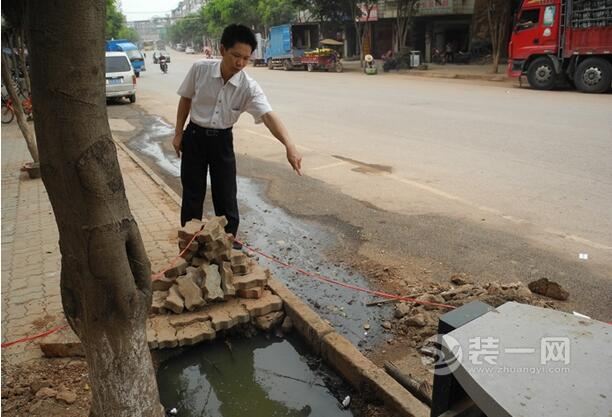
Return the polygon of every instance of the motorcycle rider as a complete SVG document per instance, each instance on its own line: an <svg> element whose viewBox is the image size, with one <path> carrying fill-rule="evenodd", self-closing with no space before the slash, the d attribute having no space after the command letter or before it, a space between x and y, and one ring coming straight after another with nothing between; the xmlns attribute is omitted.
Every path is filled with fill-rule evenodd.
<svg viewBox="0 0 612 417"><path fill-rule="evenodd" d="M165 73L166 73L168 69L167 64L167 60L166 56L161 53L158 59L161 71Z"/></svg>

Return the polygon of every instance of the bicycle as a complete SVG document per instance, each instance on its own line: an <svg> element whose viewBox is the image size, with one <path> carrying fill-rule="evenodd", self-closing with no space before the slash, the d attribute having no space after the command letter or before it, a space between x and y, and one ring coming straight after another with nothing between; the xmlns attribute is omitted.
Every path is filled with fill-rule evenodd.
<svg viewBox="0 0 612 417"><path fill-rule="evenodd" d="M15 110L12 99L6 95L2 94L1 115L1 120L2 124L8 124L12 122L15 116ZM22 105L24 112L30 121L32 117L32 103L31 96L29 96L22 101Z"/></svg>

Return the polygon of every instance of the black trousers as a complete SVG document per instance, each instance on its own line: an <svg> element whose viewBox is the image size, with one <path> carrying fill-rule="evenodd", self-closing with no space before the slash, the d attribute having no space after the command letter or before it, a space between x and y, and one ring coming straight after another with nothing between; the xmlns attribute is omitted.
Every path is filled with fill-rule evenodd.
<svg viewBox="0 0 612 417"><path fill-rule="evenodd" d="M203 215L203 207L207 184L207 173L210 168L212 199L216 216L225 216L228 221L225 231L236 236L239 223L239 214L237 200L236 167L235 155L233 148L233 137L231 128L221 130L204 128L190 122L183 133L181 167L181 181L183 189L181 212L181 225L183 226L191 219L201 220Z"/></svg>

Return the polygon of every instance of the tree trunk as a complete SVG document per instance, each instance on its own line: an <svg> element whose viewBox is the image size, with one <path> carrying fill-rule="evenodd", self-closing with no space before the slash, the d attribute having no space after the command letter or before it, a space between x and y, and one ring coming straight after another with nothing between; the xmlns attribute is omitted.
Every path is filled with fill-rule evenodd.
<svg viewBox="0 0 612 417"><path fill-rule="evenodd" d="M28 94L25 94L26 97L31 94L31 86L28 69L27 68L25 56L25 44L24 31L21 27L20 33L17 37L17 46L19 53L19 63L20 69L24 76L25 86Z"/></svg>
<svg viewBox="0 0 612 417"><path fill-rule="evenodd" d="M39 162L39 156L36 144L36 139L28 122L24 112L20 97L15 89L11 76L11 70L9 66L10 59L3 53L3 58L1 64L1 74L3 82L11 99L18 125L26 142L30 154L34 162Z"/></svg>
<svg viewBox="0 0 612 417"><path fill-rule="evenodd" d="M510 11L510 3L504 0L489 0L487 12L491 41L493 62L492 67L492 73L498 73L499 64L503 48L505 47L508 28L508 22Z"/></svg>
<svg viewBox="0 0 612 417"><path fill-rule="evenodd" d="M59 232L59 243L62 256L61 287L62 303L67 320L82 342L88 365L92 394L91 417L163 417L152 361L146 338L145 325L151 301L150 266L137 225L130 211L106 113L104 44L106 0L88 0L60 3L43 0L28 1L28 35L31 57L32 96L36 106L36 131L38 135L42 175L54 212Z"/></svg>

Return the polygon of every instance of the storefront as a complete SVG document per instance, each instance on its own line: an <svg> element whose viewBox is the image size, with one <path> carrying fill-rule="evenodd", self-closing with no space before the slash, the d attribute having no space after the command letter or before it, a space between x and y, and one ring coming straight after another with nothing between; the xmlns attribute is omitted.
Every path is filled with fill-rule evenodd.
<svg viewBox="0 0 612 417"><path fill-rule="evenodd" d="M430 62L434 48L445 51L448 45L454 53L470 51L472 16L474 9L474 0L424 0L417 12L414 23L413 43L416 49L421 50L426 62Z"/></svg>

